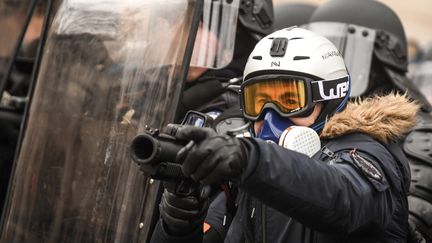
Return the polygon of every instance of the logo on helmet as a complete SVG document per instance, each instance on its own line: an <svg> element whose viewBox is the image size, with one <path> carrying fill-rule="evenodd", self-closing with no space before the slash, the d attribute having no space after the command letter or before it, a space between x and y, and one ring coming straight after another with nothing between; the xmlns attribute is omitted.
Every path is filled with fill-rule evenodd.
<svg viewBox="0 0 432 243"><path fill-rule="evenodd" d="M332 52L328 52L323 55L322 54L322 59L324 60L330 57L342 56L341 55L338 51L330 51Z"/></svg>
<svg viewBox="0 0 432 243"><path fill-rule="evenodd" d="M276 61L272 61L271 63L271 67L277 66L275 67L280 67L280 61L274 62Z"/></svg>
<svg viewBox="0 0 432 243"><path fill-rule="evenodd" d="M336 86L336 88L330 88L327 95L324 90L324 81L318 81L319 92L322 99L325 100L329 100L341 98L346 96L348 91L349 86L349 82L348 81L346 82L338 83Z"/></svg>

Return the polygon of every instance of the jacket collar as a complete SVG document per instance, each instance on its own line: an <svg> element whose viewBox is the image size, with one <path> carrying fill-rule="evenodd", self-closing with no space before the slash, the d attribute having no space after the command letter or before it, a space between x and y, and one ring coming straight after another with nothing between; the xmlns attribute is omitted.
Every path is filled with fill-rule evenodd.
<svg viewBox="0 0 432 243"><path fill-rule="evenodd" d="M416 102L410 101L406 95L392 93L385 96L375 96L370 98L360 99L349 102L344 111L336 114L328 120L323 129L321 136L324 139L339 137L351 133L363 133L368 135L381 142L386 143L402 139L407 132L416 124L416 114L420 107Z"/></svg>

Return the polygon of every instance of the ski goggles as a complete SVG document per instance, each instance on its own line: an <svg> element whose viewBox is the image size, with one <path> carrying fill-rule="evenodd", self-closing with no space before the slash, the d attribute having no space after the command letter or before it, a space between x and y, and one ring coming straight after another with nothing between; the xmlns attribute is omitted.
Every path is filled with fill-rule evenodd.
<svg viewBox="0 0 432 243"><path fill-rule="evenodd" d="M242 84L241 89L241 106L243 111L243 115L248 119L253 120L259 120L265 109L273 109L282 117L306 116L310 114L313 109L315 103L318 102L343 98L349 94L349 76L345 76L341 78L332 80L314 80L307 77L295 76L291 75L273 76L266 75L265 77L258 77L249 79Z"/></svg>

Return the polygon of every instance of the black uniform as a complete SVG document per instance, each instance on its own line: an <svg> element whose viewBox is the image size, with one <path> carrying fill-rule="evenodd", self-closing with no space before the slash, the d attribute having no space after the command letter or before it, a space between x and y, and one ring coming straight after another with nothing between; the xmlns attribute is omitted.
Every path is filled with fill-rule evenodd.
<svg viewBox="0 0 432 243"><path fill-rule="evenodd" d="M394 242L406 242L408 235L408 211L407 194L410 178L408 161L397 144L380 140L380 136L365 132L354 123L345 133L327 134L334 137L324 141L324 149L312 158L260 140L252 139L242 140L248 151L248 164L239 184L240 191L237 197L237 211L226 236L225 242ZM202 234L199 230L183 237L169 237L160 222L153 236L152 242L201 242ZM398 124L389 114L384 112L382 116ZM209 211L207 217L214 217L217 213ZM370 130L379 132L382 127L378 126ZM331 120L326 126L332 126ZM213 228L221 228L219 224ZM410 111L414 117L415 112ZM224 202L214 201L219 204Z"/></svg>
<svg viewBox="0 0 432 243"><path fill-rule="evenodd" d="M418 112L417 120L418 120L417 124L410 132L404 142L404 151L410 162L411 173L412 175L411 181L410 194L408 197L410 213L409 217L411 222L415 224L419 230L428 242L432 242L432 176L432 118L431 113L423 112Z"/></svg>

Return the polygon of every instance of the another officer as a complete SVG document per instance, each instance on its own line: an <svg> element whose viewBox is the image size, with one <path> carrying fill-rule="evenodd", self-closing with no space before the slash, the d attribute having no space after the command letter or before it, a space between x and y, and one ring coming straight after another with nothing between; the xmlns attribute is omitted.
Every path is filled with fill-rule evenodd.
<svg viewBox="0 0 432 243"><path fill-rule="evenodd" d="M396 144L415 123L415 116L418 106L402 95L394 94L373 97L357 102L347 103L351 86L350 76L340 53L330 41L310 31L299 28L288 28L273 33L261 39L249 57L244 73L244 82L241 88L241 106L245 117L252 121L255 138L237 138L216 134L212 130L186 126L177 127L176 138L186 140L193 140L196 144L189 150L187 146L177 154L184 174L204 184L217 184L229 182L239 189L238 194L224 193L225 199L215 198L207 211L206 200L201 197L181 197L165 191L160 207L161 218L153 235L152 242L211 242L215 239L229 242L406 242L408 235L408 203L406 198L409 185L408 161ZM311 157L279 146L283 131L294 125L310 127L320 134L324 147ZM219 216L225 219L230 204L236 206L233 220L224 220L222 225L209 225L216 229L228 229L226 234L217 234L221 238L209 237L203 233L204 218Z"/></svg>
<svg viewBox="0 0 432 243"><path fill-rule="evenodd" d="M418 101L422 108L417 117L417 125L411 131L402 144L404 153L410 159L411 177L411 184L409 200L410 216L410 222L415 223L420 230L428 239L432 241L432 214L428 213L432 207L432 148L431 144L432 138L432 125L431 106L419 89L406 75L408 68L407 42L404 29L396 13L387 6L377 1L333 0L319 6L310 19L309 29L321 34L331 40L343 55L352 79L352 97L368 97L378 94L384 94L395 91L406 92L410 98Z"/></svg>
<svg viewBox="0 0 432 243"><path fill-rule="evenodd" d="M235 26L227 16L219 16L218 14L221 10L222 6L218 6L219 2L211 1L204 1L205 6L211 4L216 5L211 8L204 6L209 11L204 11L203 21L200 27L202 34L198 33L188 77L182 99L179 105L179 109L176 120L181 121L188 110L195 110L206 113L216 118L223 112L233 107L238 110L239 107L237 90L229 88L233 85L240 85L242 73L249 54L259 39L273 31L273 5L272 0L248 0L246 1L231 1L231 6L236 2L240 2L238 6L233 6L233 10L238 12L238 19ZM225 46L233 45L234 50L231 55L227 55L227 51L221 50ZM208 38L213 35L217 44L209 44ZM220 24L215 23L218 16L220 20ZM223 3L224 8L230 4ZM233 31L230 30L234 25Z"/></svg>

